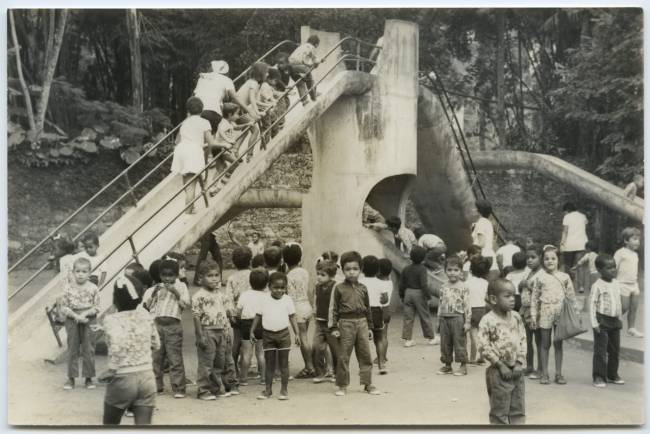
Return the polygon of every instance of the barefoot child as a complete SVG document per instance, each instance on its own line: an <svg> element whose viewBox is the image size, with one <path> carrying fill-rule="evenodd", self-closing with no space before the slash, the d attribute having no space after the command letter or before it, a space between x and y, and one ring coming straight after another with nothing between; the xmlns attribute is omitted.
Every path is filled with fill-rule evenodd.
<svg viewBox="0 0 650 434"><path fill-rule="evenodd" d="M358 282L362 258L356 250L342 254L340 260L345 277L345 281L336 285L331 296L329 311L329 327L333 336L339 340L340 346L339 358L337 363L336 380L337 389L335 393L336 396L345 396L347 387L350 381L349 364L351 353L354 348L359 366L360 383L364 386L364 391L372 395L379 395L380 393L372 383L372 362L369 345L368 338L372 339L372 331L373 325L367 288Z"/></svg>
<svg viewBox="0 0 650 434"><path fill-rule="evenodd" d="M264 384L264 358L262 346L262 329L258 326L253 332L256 342L251 339L251 327L258 310L259 306L263 299L268 293L267 287L269 276L266 270L262 269L253 269L250 273L249 283L251 288L241 293L237 302L237 310L240 316L241 356L241 367L239 370L240 385L244 386L248 385L248 375L253 353L255 354L259 372L262 374L261 382Z"/></svg>
<svg viewBox="0 0 650 434"><path fill-rule="evenodd" d="M295 317L295 309L291 298L286 294L287 278L285 274L280 272L273 272L269 278L269 284L270 294L265 295L259 304L257 312L250 329L250 338L254 344L257 340L255 336L255 329L261 324L263 330L262 337L265 361L265 377L266 389L256 398L262 400L272 397L272 387L277 357L281 374L281 388L278 400L288 400L289 362L289 353L291 346L291 337L289 331L290 325L295 335L295 345L300 346L300 338L298 326Z"/></svg>
<svg viewBox="0 0 650 434"><path fill-rule="evenodd" d="M68 378L63 387L67 390L73 389L75 385L75 379L79 373L79 355L82 359L82 375L85 379L85 386L89 389L95 388L92 378L95 377L95 342L91 327L95 324L97 315L99 311L99 292L97 286L89 280L91 269L91 262L85 258L78 258L73 262L72 277L65 288L60 301L61 311L66 318L65 325L67 335L68 355Z"/></svg>
<svg viewBox="0 0 650 434"><path fill-rule="evenodd" d="M638 282L638 256L637 251L640 246L641 236L641 232L638 228L632 227L627 227L622 232L623 246L613 255L617 265L617 276L621 289L621 294L623 309L623 314L627 313L628 336L640 338L643 337L643 333L639 332L635 327L636 323L636 313L638 308L640 293Z"/></svg>
<svg viewBox="0 0 650 434"><path fill-rule="evenodd" d="M143 296L143 305L154 317L161 343L160 349L153 353L153 363L158 393L162 393L164 389L163 377L165 357L169 360L171 385L174 398L184 398L186 386L182 349L183 337L183 330L181 320L182 311L191 306L190 296L186 285L179 281L179 268L178 261L166 259L160 261L158 271L161 282L148 289Z"/></svg>
<svg viewBox="0 0 650 434"><path fill-rule="evenodd" d="M513 311L514 303L514 287L507 279L497 278L490 283L488 289L488 298L491 309L481 320L479 327L479 351L490 364L486 370L486 383L490 406L489 419L491 424L523 424L525 420L525 390L523 374L523 366L525 362L525 332L523 322L519 314Z"/></svg>
<svg viewBox="0 0 650 434"><path fill-rule="evenodd" d="M328 260L322 260L317 263L316 269L317 271L317 282L314 289L315 297L315 312L316 324L314 336L314 359L316 376L313 380L314 383L321 383L325 381L328 373L327 348L329 348L331 355L331 362L334 372L336 368L338 353L338 341L330 334L328 326L329 306L332 291L336 282L334 280L337 270L336 264Z"/></svg>
<svg viewBox="0 0 650 434"><path fill-rule="evenodd" d="M440 318L441 360L444 365L437 374L453 374L457 376L467 375L467 354L465 337L471 326L472 311L469 291L465 283L461 279L462 273L460 259L456 256L450 256L446 261L445 269L448 279L439 290L434 288L433 293L440 298L439 314ZM461 363L458 371L454 372L451 366L455 355L456 362Z"/></svg>
<svg viewBox="0 0 650 434"><path fill-rule="evenodd" d="M618 375L620 343L620 331L623 325L619 318L622 314L622 310L620 294L620 285L616 280L616 263L610 255L600 254L596 260L596 266L601 278L595 282L591 289L590 298L590 319L594 334L594 349L592 374L594 386L601 388L606 386L606 382L623 385L624 381Z"/></svg>

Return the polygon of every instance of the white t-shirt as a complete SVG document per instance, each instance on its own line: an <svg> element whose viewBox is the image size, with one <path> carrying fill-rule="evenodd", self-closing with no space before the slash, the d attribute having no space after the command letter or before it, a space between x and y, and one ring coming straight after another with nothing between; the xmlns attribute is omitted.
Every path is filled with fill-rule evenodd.
<svg viewBox="0 0 650 434"><path fill-rule="evenodd" d="M500 254L502 257L502 264L503 268L510 266L512 266L512 258L514 254L521 251L519 247L513 244L507 244L500 247L496 252L497 258Z"/></svg>
<svg viewBox="0 0 650 434"><path fill-rule="evenodd" d="M486 303L485 299L487 294L488 281L487 280L470 275L466 281L466 285L469 290L470 294L470 303L472 308L479 307L485 307Z"/></svg>
<svg viewBox="0 0 650 434"><path fill-rule="evenodd" d="M238 137L235 131L234 126L231 122L224 118L220 122L217 129L216 140L217 145L223 147L227 149L231 149L233 145L236 141Z"/></svg>
<svg viewBox="0 0 650 434"><path fill-rule="evenodd" d="M205 131L211 131L211 126L209 121L197 115L190 115L182 123L179 132L180 139L177 147L186 146L191 147L192 150L197 149L201 149L204 147L205 143L204 135Z"/></svg>
<svg viewBox="0 0 650 434"><path fill-rule="evenodd" d="M261 299L256 314L262 315L262 326L264 330L275 331L279 331L289 327L290 323L289 316L295 314L295 308L292 299L286 294L279 299L275 299L270 294L266 294Z"/></svg>
<svg viewBox="0 0 650 434"><path fill-rule="evenodd" d="M235 91L235 87L233 81L227 76L217 73L211 72L213 73L201 73L193 94L203 102L204 110L210 110L222 114L222 109L223 101L226 97L229 90Z"/></svg>
<svg viewBox="0 0 650 434"><path fill-rule="evenodd" d="M375 277L370 278L363 276L359 279L359 283L360 283L366 286L368 292L369 300L369 307L380 307L387 304L383 304L380 302L382 293L386 292L390 298L390 292L392 292L392 281L384 281L379 279Z"/></svg>
<svg viewBox="0 0 650 434"><path fill-rule="evenodd" d="M626 247L622 247L613 255L617 266L617 274L616 278L618 282L625 284L636 284L638 279L638 254L634 251Z"/></svg>
<svg viewBox="0 0 650 434"><path fill-rule="evenodd" d="M494 230L491 222L486 217L481 217L475 224L472 233L473 243L478 245L478 235L482 235L484 240L484 246L483 244L481 255L484 257L494 257L495 253L493 248Z"/></svg>
<svg viewBox="0 0 650 434"><path fill-rule="evenodd" d="M588 240L586 232L586 228L588 221L585 215L577 211L573 211L564 216L562 224L567 227L567 234L564 245L560 247L563 252L583 251Z"/></svg>
<svg viewBox="0 0 650 434"><path fill-rule="evenodd" d="M239 298L237 302L237 309L241 309L241 319L247 320L254 318L259 310L260 302L261 304L263 297L269 294L264 291L260 291L249 289L240 294Z"/></svg>
<svg viewBox="0 0 650 434"><path fill-rule="evenodd" d="M515 288L515 294L519 294L519 285L530 273L530 268L526 267L521 270L515 270L507 274L505 278L513 284Z"/></svg>

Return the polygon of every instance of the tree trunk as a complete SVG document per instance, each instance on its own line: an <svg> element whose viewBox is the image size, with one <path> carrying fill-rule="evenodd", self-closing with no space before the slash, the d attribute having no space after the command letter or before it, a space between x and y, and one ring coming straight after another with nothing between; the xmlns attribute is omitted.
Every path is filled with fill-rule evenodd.
<svg viewBox="0 0 650 434"><path fill-rule="evenodd" d="M20 46L17 39L13 12L11 9L8 11L9 15L12 39L14 47L17 67L17 71L23 94L25 101L26 110L30 131L33 136L36 132L36 126L33 109L28 87L25 81L23 74L20 53Z"/></svg>
<svg viewBox="0 0 650 434"><path fill-rule="evenodd" d="M505 20L504 11L501 9L497 11L497 47L496 66L497 88L497 131L500 147L505 149L505 97L504 74L504 65L505 61L504 57L505 49L504 37L505 29Z"/></svg>
<svg viewBox="0 0 650 434"><path fill-rule="evenodd" d="M139 26L136 9L129 9L127 12L127 26L129 37L132 93L132 103L134 108L139 112L143 112L143 91L142 68L142 64L140 42L140 35Z"/></svg>
<svg viewBox="0 0 650 434"><path fill-rule="evenodd" d="M68 11L64 9L61 12L54 39L54 42L51 54L48 59L45 74L41 95L38 104L35 121L35 140L42 134L44 126L46 112L48 104L51 87L58 61L59 54L62 44L64 34Z"/></svg>

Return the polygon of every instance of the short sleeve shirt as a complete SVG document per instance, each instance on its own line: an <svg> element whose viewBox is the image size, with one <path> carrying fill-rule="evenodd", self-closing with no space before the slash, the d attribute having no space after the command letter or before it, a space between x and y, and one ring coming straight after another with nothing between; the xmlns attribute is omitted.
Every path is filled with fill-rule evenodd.
<svg viewBox="0 0 650 434"><path fill-rule="evenodd" d="M179 130L180 140L177 146L184 145L192 145L195 147L203 147L205 143L204 136L205 131L211 131L211 126L209 121L197 115L193 115L186 118L183 122Z"/></svg>
<svg viewBox="0 0 650 434"><path fill-rule="evenodd" d="M241 310L241 319L246 320L253 319L259 310L260 303L261 303L263 298L268 294L267 292L254 290L251 289L246 291L241 294L238 300L237 304L237 308Z"/></svg>
<svg viewBox="0 0 650 434"><path fill-rule="evenodd" d="M470 304L472 308L479 307L485 307L486 301L485 301L487 293L488 282L487 280L470 275L466 281L466 286L469 291L470 300Z"/></svg>
<svg viewBox="0 0 650 434"><path fill-rule="evenodd" d="M475 223L472 235L473 241L476 245L478 242L478 234L482 235L484 239L484 244L482 250L482 256L487 257L494 257L495 253L493 248L494 230L492 224L489 219L482 217Z"/></svg>
<svg viewBox="0 0 650 434"><path fill-rule="evenodd" d="M623 284L633 284L637 283L638 275L638 254L632 250L624 247L616 251L614 257L617 267L617 275L616 279Z"/></svg>
<svg viewBox="0 0 650 434"><path fill-rule="evenodd" d="M287 273L287 278L288 282L287 289L288 295L292 298L294 302L308 301L308 297L307 293L309 282L309 273L303 267L295 267Z"/></svg>
<svg viewBox="0 0 650 434"><path fill-rule="evenodd" d="M227 329L229 325L223 296L216 290L211 292L203 288L196 292L192 298L192 313L194 317L198 319L202 326L209 328L220 329Z"/></svg>
<svg viewBox="0 0 650 434"><path fill-rule="evenodd" d="M141 367L145 370L151 370L152 362L152 350L161 347L158 333L152 319L146 310L136 309L135 310L118 312L105 316L103 327L105 332L108 350L108 368L118 370L126 368Z"/></svg>
<svg viewBox="0 0 650 434"><path fill-rule="evenodd" d="M567 227L567 234L562 251L566 252L579 251L585 250L585 246L588 240L586 232L586 228L588 221L585 215L577 211L573 211L564 216L562 224Z"/></svg>
<svg viewBox="0 0 650 434"><path fill-rule="evenodd" d="M217 131L216 139L217 145L230 149L237 139L234 127L231 122L224 118L220 122Z"/></svg>
<svg viewBox="0 0 650 434"><path fill-rule="evenodd" d="M83 310L93 308L99 308L99 301L100 303L99 292L97 286L88 280L83 285L79 286L73 283L65 288L62 300L62 304L67 307L74 310Z"/></svg>
<svg viewBox="0 0 650 434"><path fill-rule="evenodd" d="M519 247L513 244L506 244L498 249L496 252L496 256L501 255L502 259L502 264L504 268L512 265L512 258L514 254L521 251Z"/></svg>
<svg viewBox="0 0 650 434"><path fill-rule="evenodd" d="M250 92L251 90L257 94L260 89L260 85L256 80L250 79L243 84L237 92L237 95L246 106L249 106L252 102L250 96Z"/></svg>
<svg viewBox="0 0 650 434"><path fill-rule="evenodd" d="M223 102L227 95L229 90L234 92L235 88L233 81L228 77L224 75L216 73L210 73L206 74L201 74L193 94L202 100L204 106L204 110L210 110L222 114L222 108Z"/></svg>
<svg viewBox="0 0 650 434"><path fill-rule="evenodd" d="M264 330L273 331L279 331L288 328L290 324L289 316L295 314L295 309L294 304L290 297L284 294L280 299L275 299L269 294L265 294L260 302L257 313L262 316L262 326Z"/></svg>

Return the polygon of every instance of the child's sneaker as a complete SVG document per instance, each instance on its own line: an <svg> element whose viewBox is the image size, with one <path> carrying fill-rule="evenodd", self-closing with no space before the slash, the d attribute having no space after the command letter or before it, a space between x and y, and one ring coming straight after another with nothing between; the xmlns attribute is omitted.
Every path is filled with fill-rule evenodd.
<svg viewBox="0 0 650 434"><path fill-rule="evenodd" d="M218 399L217 398L215 395L209 392L204 392L198 395L198 399L206 401L210 401Z"/></svg>
<svg viewBox="0 0 650 434"><path fill-rule="evenodd" d="M364 387L364 391L367 393L371 395L379 395L382 393L373 385L367 385Z"/></svg>
<svg viewBox="0 0 650 434"><path fill-rule="evenodd" d="M467 368L465 364L461 365L459 369L452 374L455 376L463 376L467 375Z"/></svg>
<svg viewBox="0 0 650 434"><path fill-rule="evenodd" d="M406 340L404 344L404 347L412 347L416 345L415 341L411 340Z"/></svg>
<svg viewBox="0 0 650 434"><path fill-rule="evenodd" d="M341 397L346 395L346 389L342 387L338 387L335 392L335 396L341 396Z"/></svg>
<svg viewBox="0 0 650 434"><path fill-rule="evenodd" d="M441 337L437 336L432 339L430 339L426 342L430 345L439 345L440 343L440 338Z"/></svg>
<svg viewBox="0 0 650 434"><path fill-rule="evenodd" d="M540 375L539 371L533 371L529 374L528 378L532 380L537 380L541 378L541 373Z"/></svg>
<svg viewBox="0 0 650 434"><path fill-rule="evenodd" d="M278 396L278 400L289 400L289 396L285 394L281 394Z"/></svg>
<svg viewBox="0 0 650 434"><path fill-rule="evenodd" d="M232 395L232 393L230 392L221 391L215 395L219 398L224 398L231 397Z"/></svg>
<svg viewBox="0 0 650 434"><path fill-rule="evenodd" d="M618 375L617 377L613 379L609 379L608 377L607 382L610 383L611 383L619 385L624 385L625 383L625 381L621 378Z"/></svg>
<svg viewBox="0 0 650 434"><path fill-rule="evenodd" d="M186 396L185 392L178 391L173 394L173 397L176 399L181 399L186 397Z"/></svg>
<svg viewBox="0 0 650 434"><path fill-rule="evenodd" d="M451 366L445 365L438 370L437 374L442 375L448 374L452 374L453 372L453 370Z"/></svg>
<svg viewBox="0 0 650 434"><path fill-rule="evenodd" d="M599 378L596 378L593 382L593 386L599 388L605 388L606 386L606 382Z"/></svg>
<svg viewBox="0 0 650 434"><path fill-rule="evenodd" d="M92 378L86 378L85 383L85 388L88 389L95 389L96 387L96 386L93 381Z"/></svg>
<svg viewBox="0 0 650 434"><path fill-rule="evenodd" d="M248 386L248 382L241 382L240 381L239 386Z"/></svg>
<svg viewBox="0 0 650 434"><path fill-rule="evenodd" d="M318 384L319 384L326 381L326 379L325 377L317 376L312 379L313 383Z"/></svg>
<svg viewBox="0 0 650 434"><path fill-rule="evenodd" d="M269 398L271 396L267 394L264 390L261 394L256 397L257 400L265 400Z"/></svg>
<svg viewBox="0 0 650 434"><path fill-rule="evenodd" d="M567 382L565 378L561 375L556 375L555 378L555 383L561 385L567 384Z"/></svg>
<svg viewBox="0 0 650 434"><path fill-rule="evenodd" d="M240 391L239 391L238 387L234 387L229 391L230 395L235 396L240 395Z"/></svg>
<svg viewBox="0 0 650 434"><path fill-rule="evenodd" d="M75 385L75 381L74 378L70 378L64 383L63 388L65 390L70 390L74 389Z"/></svg>
<svg viewBox="0 0 650 434"><path fill-rule="evenodd" d="M642 338L644 335L640 332L634 328L630 328L627 332L628 336L638 338Z"/></svg>

